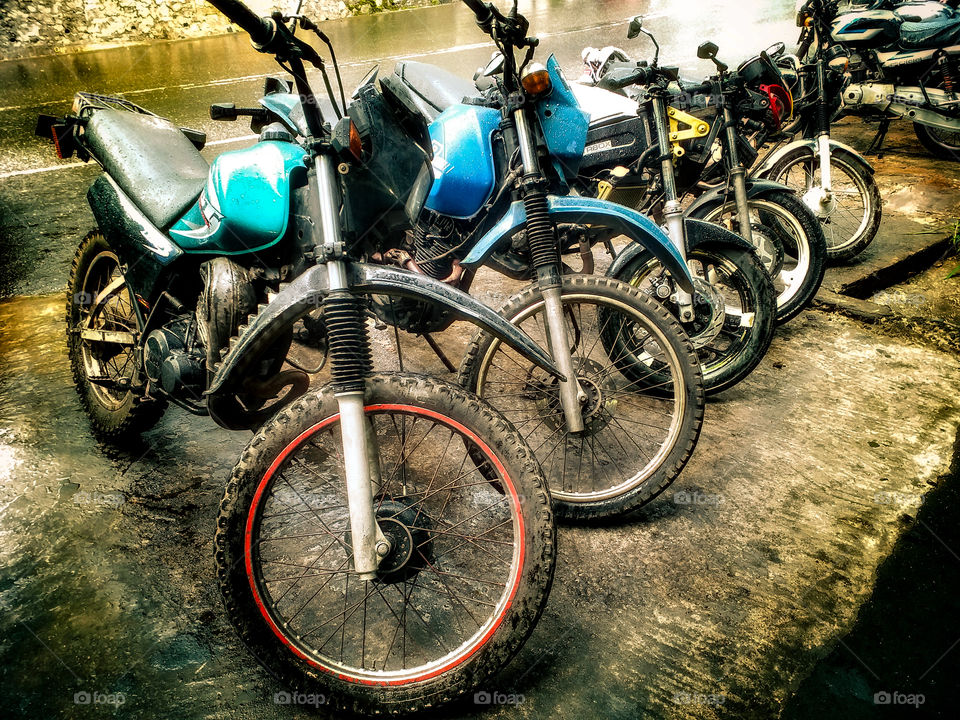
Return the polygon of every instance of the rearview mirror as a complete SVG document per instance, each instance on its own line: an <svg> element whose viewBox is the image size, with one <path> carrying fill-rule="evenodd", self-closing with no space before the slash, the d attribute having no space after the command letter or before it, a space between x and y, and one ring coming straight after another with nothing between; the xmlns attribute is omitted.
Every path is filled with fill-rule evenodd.
<svg viewBox="0 0 960 720"><path fill-rule="evenodd" d="M716 56L718 52L718 47L715 43L709 42L705 42L698 47L697 56L700 59L708 59L713 60Z"/></svg>
<svg viewBox="0 0 960 720"><path fill-rule="evenodd" d="M629 25L627 36L628 39L634 39L639 36L642 28L642 16L638 15L632 19Z"/></svg>
<svg viewBox="0 0 960 720"><path fill-rule="evenodd" d="M784 54L786 49L785 44L781 41L774 44L767 48L766 53L772 58L777 58Z"/></svg>

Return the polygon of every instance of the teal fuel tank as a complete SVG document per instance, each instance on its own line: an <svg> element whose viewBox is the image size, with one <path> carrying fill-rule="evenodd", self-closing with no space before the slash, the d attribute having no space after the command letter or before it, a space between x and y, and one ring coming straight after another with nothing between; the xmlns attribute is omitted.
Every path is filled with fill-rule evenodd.
<svg viewBox="0 0 960 720"><path fill-rule="evenodd" d="M197 202L169 231L170 237L186 253L242 254L264 249L278 242L285 234L290 214L291 188L305 181L307 169L305 164L306 152L296 144L279 141L263 141L249 148L223 153L212 163L207 183Z"/></svg>

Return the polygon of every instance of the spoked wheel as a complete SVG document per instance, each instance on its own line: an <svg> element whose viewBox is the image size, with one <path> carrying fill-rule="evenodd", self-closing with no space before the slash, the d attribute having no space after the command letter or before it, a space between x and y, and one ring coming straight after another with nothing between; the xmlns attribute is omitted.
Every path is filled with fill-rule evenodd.
<svg viewBox="0 0 960 720"><path fill-rule="evenodd" d="M558 515L578 520L620 515L643 505L665 489L679 474L695 448L703 417L703 384L696 353L677 321L661 307L621 281L594 276L564 276L560 293L574 369L585 398L582 407L585 430L579 433L567 432L558 381L485 332L476 335L460 368L460 384L487 400L510 420L535 453L548 480ZM539 289L533 285L514 296L500 312L542 346L548 347L544 303Z"/></svg>
<svg viewBox="0 0 960 720"><path fill-rule="evenodd" d="M82 241L75 255L66 294L66 314L68 353L76 388L94 429L101 437L108 438L143 431L155 424L165 409L165 402L142 399L143 388L136 386L138 357L134 341L139 330L137 316L116 255L99 232L93 232Z"/></svg>
<svg viewBox="0 0 960 720"><path fill-rule="evenodd" d="M772 276L777 296L777 322L782 323L792 318L809 305L821 286L826 266L827 251L825 238L815 215L794 194L787 192L772 192L763 196L749 200L752 233L758 256ZM735 232L739 232L736 203L730 202L707 209L701 219L720 224Z"/></svg>
<svg viewBox="0 0 960 720"><path fill-rule="evenodd" d="M701 247L688 251L688 265L695 280L704 291L696 293L694 322L685 326L700 359L705 389L708 394L720 392L733 386L749 375L762 359L771 343L775 327L776 295L771 279L761 263L751 252L735 248L720 248ZM648 253L642 253L624 267L615 277L630 284L655 300L661 295L657 292L665 285L672 293L672 283L666 270L655 257ZM680 309L666 304L676 316Z"/></svg>
<svg viewBox="0 0 960 720"><path fill-rule="evenodd" d="M379 450L380 485L374 492L375 516L391 547L374 580L361 580L352 569L351 539L337 404L330 388L303 396L264 425L242 455L223 497L215 542L218 579L231 621L262 664L298 691L323 694L333 709L372 714L412 712L448 701L476 687L508 661L530 634L547 599L555 561L555 534L547 487L531 452L503 418L456 386L429 378L406 375L376 375L368 379L365 407Z"/></svg>
<svg viewBox="0 0 960 720"><path fill-rule="evenodd" d="M793 188L819 219L826 240L828 259L836 261L847 260L861 253L873 240L879 227L882 214L882 200L873 174L860 158L846 150L838 148L831 149L831 196L828 200L823 193L819 159L809 147L799 147L783 157L765 176Z"/></svg>
<svg viewBox="0 0 960 720"><path fill-rule="evenodd" d="M918 139L925 148L937 158L955 161L960 161L960 131L953 131L929 126L914 122L914 130Z"/></svg>

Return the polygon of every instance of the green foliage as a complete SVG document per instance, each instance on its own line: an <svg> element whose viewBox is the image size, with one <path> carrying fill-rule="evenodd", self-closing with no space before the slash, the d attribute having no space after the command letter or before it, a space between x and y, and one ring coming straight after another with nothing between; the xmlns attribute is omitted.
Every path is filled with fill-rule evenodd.
<svg viewBox="0 0 960 720"><path fill-rule="evenodd" d="M960 253L960 219L955 223L952 241L955 253ZM947 276L949 278L960 276L960 265L956 265Z"/></svg>

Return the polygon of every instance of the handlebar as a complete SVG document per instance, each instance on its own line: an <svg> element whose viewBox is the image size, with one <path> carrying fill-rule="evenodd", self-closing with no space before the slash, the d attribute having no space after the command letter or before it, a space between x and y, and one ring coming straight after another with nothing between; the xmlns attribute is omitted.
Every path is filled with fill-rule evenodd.
<svg viewBox="0 0 960 720"><path fill-rule="evenodd" d="M276 26L272 20L258 16L239 0L207 0L210 4L214 6L232 22L249 34L255 46L265 46L272 40L276 32Z"/></svg>
<svg viewBox="0 0 960 720"><path fill-rule="evenodd" d="M482 26L488 25L493 20L493 11L489 4L480 0L463 0L464 4L476 15L477 23Z"/></svg>

